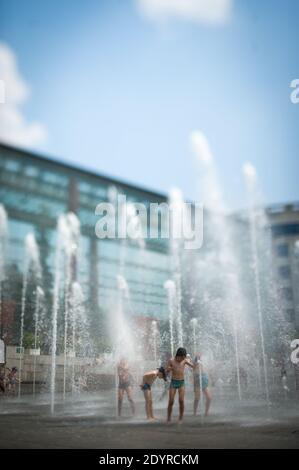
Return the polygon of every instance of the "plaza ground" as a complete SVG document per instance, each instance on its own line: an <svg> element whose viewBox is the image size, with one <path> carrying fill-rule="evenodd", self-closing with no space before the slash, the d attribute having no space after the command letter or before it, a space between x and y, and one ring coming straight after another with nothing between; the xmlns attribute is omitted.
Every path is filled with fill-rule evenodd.
<svg viewBox="0 0 299 470"><path fill-rule="evenodd" d="M278 449L299 449L299 401L273 403L269 412L263 401L244 400L240 405L234 396L220 401L214 400L211 411L211 416L202 421L200 416L194 418L191 414L192 402L187 400L185 422L181 425L177 425L177 404L174 410L173 424L167 425L165 421L167 401L156 402L156 410L157 422L149 423L145 421L142 397L138 396L136 418L130 418L127 403L124 407L124 418L115 419L115 403L112 393L107 392L99 394L91 394L81 395L72 401L68 398L64 404L59 398L53 417L49 410L49 395L40 396L34 403L32 397L12 398L0 398L0 448L5 449L13 448L50 449L58 448L71 449L81 448L108 449L132 449L136 448L155 449L209 449L218 448L241 449L259 448Z"/></svg>

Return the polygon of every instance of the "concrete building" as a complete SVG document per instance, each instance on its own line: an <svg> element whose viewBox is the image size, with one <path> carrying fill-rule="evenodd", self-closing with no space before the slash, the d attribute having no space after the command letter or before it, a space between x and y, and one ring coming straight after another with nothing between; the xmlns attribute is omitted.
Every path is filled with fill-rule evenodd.
<svg viewBox="0 0 299 470"><path fill-rule="evenodd" d="M18 344L18 335L22 282L22 274L24 266L24 238L30 231L34 233L40 248L43 273L43 282L48 294L48 314L51 315L51 292L53 284L53 271L56 241L56 228L58 215L70 211L75 212L81 222L81 260L74 275L83 288L90 314L95 319L93 327L95 332L102 330L101 320L108 316L115 303L117 288L117 277L122 256L122 242L118 238L111 240L97 238L95 234L95 226L98 219L95 214L95 208L100 202L111 201L111 197L117 193L127 196L127 202L141 202L148 207L151 202L161 203L167 200L166 196L74 166L1 144L0 149L0 201L4 206L8 215L9 240L6 252L6 266L9 288L2 290L3 302L2 307L2 331L10 344ZM140 322L151 320L166 320L168 315L167 297L163 284L171 275L168 240L147 238L144 247L131 240L126 243L124 265L124 276L128 283L130 294L128 313ZM282 295L284 301L285 317L299 328L299 251L296 247L299 237L299 204L274 205L266 209L271 226L273 242L273 255ZM237 230L245 244L249 244L248 223L235 214ZM245 266L251 260L246 259Z"/></svg>
<svg viewBox="0 0 299 470"><path fill-rule="evenodd" d="M271 206L266 209L267 215L270 222L272 235L273 247L273 257L279 281L285 312L285 316L299 329L299 202L290 204L278 204Z"/></svg>
<svg viewBox="0 0 299 470"><path fill-rule="evenodd" d="M21 276L24 268L24 239L29 232L33 232L39 245L44 278L43 283L47 290L51 291L53 283L53 271L56 241L56 228L58 216L69 211L75 212L81 223L80 264L76 269L75 276L82 286L91 314L98 318L109 314L109 309L114 308L117 289L117 278L121 256L125 257L123 274L128 283L130 295L130 315L140 318L153 318L159 320L167 316L167 300L163 285L168 278L170 270L167 243L160 239L147 239L143 248L135 241L127 240L124 255L121 255L122 243L119 239L110 240L96 238L95 226L100 217L95 217L95 208L99 203L111 200L111 194L121 194L126 196L128 202L141 202L148 207L151 202L161 203L167 200L165 196L73 166L5 145L0 144L0 201L7 211L9 239L6 254L6 269L9 280L10 288L3 291L3 301L2 330L6 324L16 324L20 309ZM17 337L7 331L12 336L11 340L17 344ZM16 293L12 293L14 285Z"/></svg>

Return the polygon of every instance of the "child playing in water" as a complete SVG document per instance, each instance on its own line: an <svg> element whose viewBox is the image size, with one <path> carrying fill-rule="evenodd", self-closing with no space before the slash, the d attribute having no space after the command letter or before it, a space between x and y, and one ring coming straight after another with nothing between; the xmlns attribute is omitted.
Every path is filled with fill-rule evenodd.
<svg viewBox="0 0 299 470"><path fill-rule="evenodd" d="M119 382L118 387L118 415L120 418L122 409L122 404L125 391L126 392L131 408L133 416L135 413L135 404L132 397L132 392L133 378L130 372L128 363L125 358L121 358L117 366L117 370Z"/></svg>
<svg viewBox="0 0 299 470"><path fill-rule="evenodd" d="M209 409L211 401L211 395L208 388L209 382L207 373L203 371L203 366L200 357L199 353L195 356L194 361L193 377L194 379L194 416L196 416L197 410L200 399L201 389L205 397L205 416L208 416Z"/></svg>
<svg viewBox="0 0 299 470"><path fill-rule="evenodd" d="M179 423L182 423L184 412L185 383L184 378L184 374L185 366L187 365L192 368L194 367L191 361L187 357L187 353L185 348L179 348L176 353L176 357L169 361L167 370L171 372L171 380L169 392L169 397L167 417L168 424L171 420L171 416L176 392L178 389L179 401Z"/></svg>
<svg viewBox="0 0 299 470"><path fill-rule="evenodd" d="M145 373L143 377L143 381L141 385L140 384L141 389L144 393L146 413L148 421L149 420L154 420L152 401L152 396L151 387L154 382L157 378L164 379L165 382L167 380L166 375L165 369L163 367L159 367L161 368Z"/></svg>

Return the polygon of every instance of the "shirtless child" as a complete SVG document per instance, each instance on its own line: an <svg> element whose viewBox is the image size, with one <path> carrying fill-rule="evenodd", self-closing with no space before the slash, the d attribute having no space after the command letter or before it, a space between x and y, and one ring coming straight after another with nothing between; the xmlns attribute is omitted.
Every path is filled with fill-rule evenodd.
<svg viewBox="0 0 299 470"><path fill-rule="evenodd" d="M171 372L171 380L169 392L169 397L167 419L168 424L171 420L171 416L176 392L178 389L179 401L179 423L182 423L184 412L185 383L184 378L184 374L185 364L192 368L194 367L191 361L187 357L186 348L179 348L176 353L175 358L171 359L168 364L167 370Z"/></svg>
<svg viewBox="0 0 299 470"><path fill-rule="evenodd" d="M145 373L143 377L143 381L141 385L140 384L141 389L144 393L145 402L145 406L147 418L149 420L154 420L152 401L152 396L151 387L154 382L157 378L164 379L165 382L167 380L166 375L165 369L163 367L159 367L161 368Z"/></svg>

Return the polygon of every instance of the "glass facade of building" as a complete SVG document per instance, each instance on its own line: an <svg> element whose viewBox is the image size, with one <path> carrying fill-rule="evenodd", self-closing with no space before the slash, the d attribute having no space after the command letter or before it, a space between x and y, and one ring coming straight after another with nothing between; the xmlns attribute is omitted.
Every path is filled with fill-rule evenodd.
<svg viewBox="0 0 299 470"><path fill-rule="evenodd" d="M148 209L151 202L160 203L166 202L165 196L149 191L78 168L4 145L0 145L0 202L5 207L8 217L8 227L9 237L6 249L6 279L11 288L2 290L2 296L5 301L2 314L15 323L15 330L19 328L22 285L22 275L24 271L25 257L24 241L27 234L34 233L40 249L43 278L43 285L48 294L47 301L47 315L51 316L53 277L57 239L57 217L70 211L76 213L81 223L80 260L76 266L76 278L81 284L89 313L98 319L107 317L112 310L117 307L117 277L122 266L121 273L126 279L129 289L129 298L126 309L126 314L141 319L167 320L168 315L167 294L164 288L165 280L172 278L168 241L160 238L145 240L144 246L133 240L127 239L125 243L119 239L99 239L94 231L100 216L94 215L98 203L111 201L116 194L125 195L128 202L143 203ZM295 244L298 240L298 207L268 212L272 232L273 252L277 265L275 269L281 285L281 295L288 318L298 324L298 256L295 252ZM250 262L250 254L244 247L249 245L249 236L248 225L234 216L234 223L238 234L237 239L243 241L238 245L241 252L241 266L248 266ZM189 292L188 277L183 275L183 305L184 315L197 316L196 304L190 307L189 297L193 299L199 295L199 285L196 284L195 292ZM206 232L201 255L215 249L210 244L209 237ZM252 286L252 280L248 279L248 270L240 269L241 281L246 285ZM185 266L193 280L194 275L187 262ZM97 331L101 331L101 325L97 325ZM205 221L210 217L205 213ZM188 254L193 259L194 253ZM248 291L248 298L252 297Z"/></svg>
<svg viewBox="0 0 299 470"><path fill-rule="evenodd" d="M0 144L0 201L4 206L8 215L9 238L6 263L10 268L22 274L24 263L24 237L33 231L39 244L46 285L51 291L56 241L56 224L59 215L72 211L78 216L81 226L80 261L77 267L77 279L81 284L89 305L105 314L113 307L115 301L122 246L120 240L98 239L95 233L95 225L100 218L94 214L97 204L109 200L109 191L113 190L125 195L128 202L141 202L148 207L150 202L165 202L164 196L148 191L52 160ZM143 248L135 241L126 241L123 274L127 281L130 293L130 313L134 316L143 316L158 319L167 318L167 298L163 285L170 275L168 245L159 239L147 239Z"/></svg>

